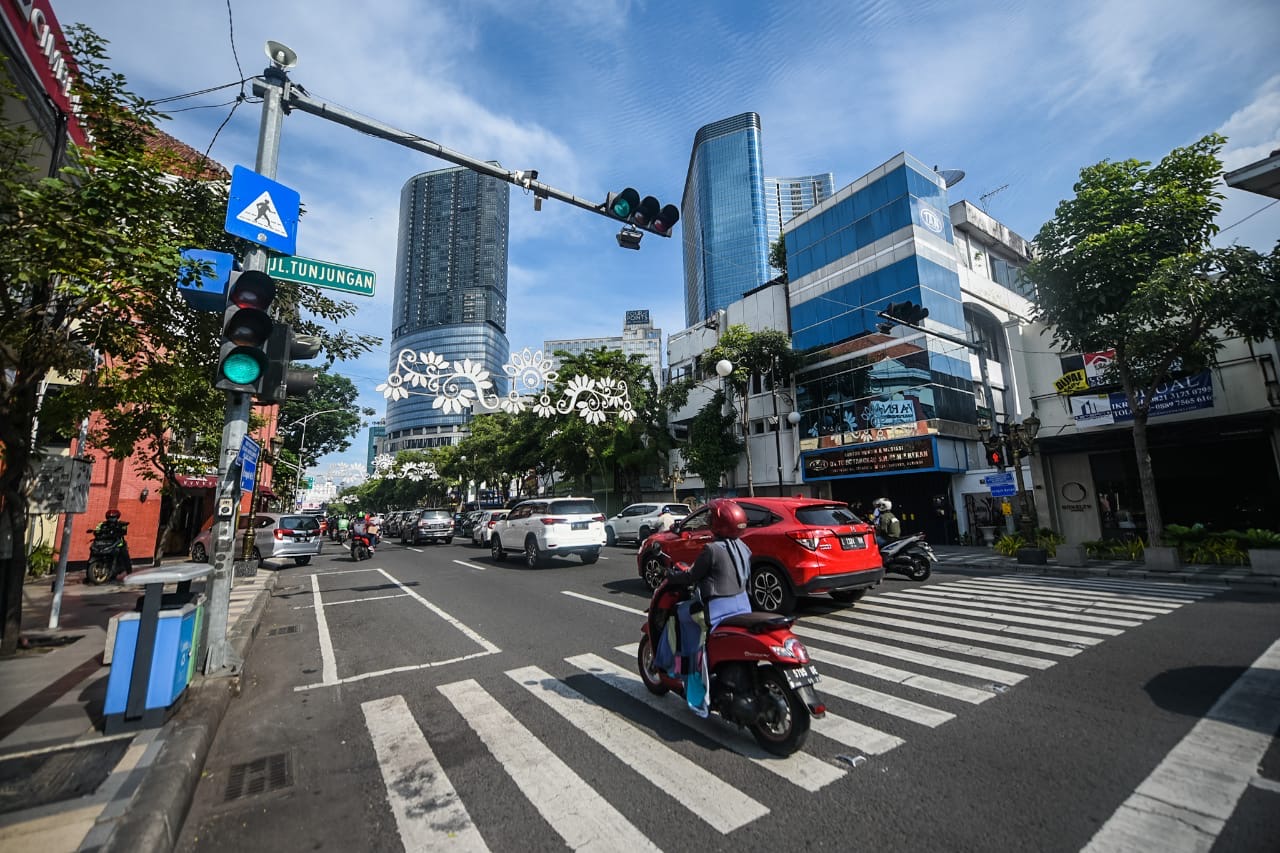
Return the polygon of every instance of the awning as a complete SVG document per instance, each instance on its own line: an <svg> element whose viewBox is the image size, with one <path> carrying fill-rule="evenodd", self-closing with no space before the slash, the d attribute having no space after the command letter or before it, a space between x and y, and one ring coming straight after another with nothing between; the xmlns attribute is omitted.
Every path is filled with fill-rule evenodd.
<svg viewBox="0 0 1280 853"><path fill-rule="evenodd" d="M179 474L175 476L179 485L185 488L194 489L213 489L217 487L217 477L214 475L187 475Z"/></svg>
<svg viewBox="0 0 1280 853"><path fill-rule="evenodd" d="M277 496L269 486L265 486L259 485L258 490L259 497L276 498Z"/></svg>

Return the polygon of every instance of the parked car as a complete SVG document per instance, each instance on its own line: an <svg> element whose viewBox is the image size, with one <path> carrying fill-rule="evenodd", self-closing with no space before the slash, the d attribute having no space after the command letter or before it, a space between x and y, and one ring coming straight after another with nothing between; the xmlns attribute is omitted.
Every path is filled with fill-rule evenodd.
<svg viewBox="0 0 1280 853"><path fill-rule="evenodd" d="M295 565L307 565L312 557L320 554L322 547L319 518L309 514L293 514L255 513L254 518L254 528L252 556L260 562L268 559L293 558ZM191 548L191 559L196 562L206 562L212 550L211 542L212 530L211 526L200 533L193 541ZM248 528L249 514L242 514L239 518L237 541L237 559L245 559L243 547L244 533Z"/></svg>
<svg viewBox="0 0 1280 853"><path fill-rule="evenodd" d="M471 539L473 544L479 546L488 546L492 532L499 521L506 517L509 511L504 509L482 510L479 516L471 527Z"/></svg>
<svg viewBox="0 0 1280 853"><path fill-rule="evenodd" d="M475 523L484 515L485 510L474 510L463 513L461 519L456 522L455 527L455 535L461 538L471 539Z"/></svg>
<svg viewBox="0 0 1280 853"><path fill-rule="evenodd" d="M636 503L628 506L605 522L606 544L611 545L624 540L634 540L639 544L661 528L659 518L665 511L678 520L688 515L691 509L684 503Z"/></svg>
<svg viewBox="0 0 1280 853"><path fill-rule="evenodd" d="M405 545L414 545L426 542L437 541L449 544L452 540L454 532L453 516L447 508L423 508L412 512L403 520L401 528L401 543Z"/></svg>
<svg viewBox="0 0 1280 853"><path fill-rule="evenodd" d="M504 560L509 551L522 552L527 566L531 568L543 566L549 557L577 554L585 565L595 563L605 542L604 519L592 498L564 497L525 500L510 511L506 517L499 521L490 534L490 550L495 561Z"/></svg>
<svg viewBox="0 0 1280 853"><path fill-rule="evenodd" d="M780 498L734 498L745 511L749 525L742 538L752 552L751 575L748 592L755 611L792 613L798 595L830 594L836 601L852 604L883 579L884 569L872 526L855 515L846 504L820 499L792 497ZM709 510L705 505L674 525L670 531L652 534L638 549L638 574L652 590L660 584L666 569L654 551L659 548L673 560L691 564L713 536L709 527Z"/></svg>
<svg viewBox="0 0 1280 853"><path fill-rule="evenodd" d="M385 523L382 529L384 537L390 537L399 536L401 529L401 525L404 513L398 510L386 514Z"/></svg>

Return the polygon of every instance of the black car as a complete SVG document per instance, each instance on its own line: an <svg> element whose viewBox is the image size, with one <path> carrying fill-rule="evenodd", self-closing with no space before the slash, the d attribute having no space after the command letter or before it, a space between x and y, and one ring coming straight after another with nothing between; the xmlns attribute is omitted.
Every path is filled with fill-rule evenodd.
<svg viewBox="0 0 1280 853"><path fill-rule="evenodd" d="M400 536L402 544L419 544L430 541L437 541L449 544L452 540L454 533L453 516L447 508L424 508L410 513L402 522Z"/></svg>

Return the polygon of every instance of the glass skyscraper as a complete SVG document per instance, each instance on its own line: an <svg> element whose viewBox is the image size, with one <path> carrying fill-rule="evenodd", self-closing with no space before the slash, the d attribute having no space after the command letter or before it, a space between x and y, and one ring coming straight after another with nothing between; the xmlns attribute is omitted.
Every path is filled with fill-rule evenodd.
<svg viewBox="0 0 1280 853"><path fill-rule="evenodd" d="M770 247L780 238L784 224L835 193L833 173L829 173L800 177L764 177L764 184L766 207L767 242Z"/></svg>
<svg viewBox="0 0 1280 853"><path fill-rule="evenodd" d="M681 221L684 237L686 324L691 327L770 279L773 275L769 267L760 116L751 111L704 126L695 133L682 201Z"/></svg>
<svg viewBox="0 0 1280 853"><path fill-rule="evenodd" d="M509 342L505 336L509 215L509 185L460 167L422 173L408 180L402 189L393 316L391 370L395 369L397 356L404 347L420 352L431 351L452 362L466 359L484 364L500 395L507 391L503 365L509 359ZM389 452L455 443L470 414L449 414L432 406L433 398L412 391L407 399L387 402L385 449Z"/></svg>

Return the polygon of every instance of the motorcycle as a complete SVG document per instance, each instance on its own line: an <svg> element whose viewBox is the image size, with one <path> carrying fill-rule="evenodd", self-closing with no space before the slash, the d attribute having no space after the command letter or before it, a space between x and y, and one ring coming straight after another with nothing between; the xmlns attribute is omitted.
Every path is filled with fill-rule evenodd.
<svg viewBox="0 0 1280 853"><path fill-rule="evenodd" d="M375 552L375 546L371 537L366 533L358 533L350 531L351 551L353 560L357 562L371 558Z"/></svg>
<svg viewBox="0 0 1280 853"><path fill-rule="evenodd" d="M879 548L886 573L894 573L904 575L915 581L923 581L930 577L932 570L931 563L938 561L923 532L881 544Z"/></svg>
<svg viewBox="0 0 1280 853"><path fill-rule="evenodd" d="M790 630L795 618L764 613L747 613L727 617L719 623L706 639L709 708L723 719L749 729L761 748L780 756L791 755L803 745L808 733L812 717L822 718L827 710L813 687L819 677L804 645ZM650 693L661 696L673 690L684 697L685 679L656 667L654 637L661 637L668 619L677 619L676 606L693 594L689 586L671 584L671 572L682 570L675 567L653 593L637 654L638 673Z"/></svg>
<svg viewBox="0 0 1280 853"><path fill-rule="evenodd" d="M128 523L121 521L114 527L89 531L94 541L90 544L89 561L86 571L86 582L93 585L102 584L128 573L132 565L125 536L127 532Z"/></svg>

